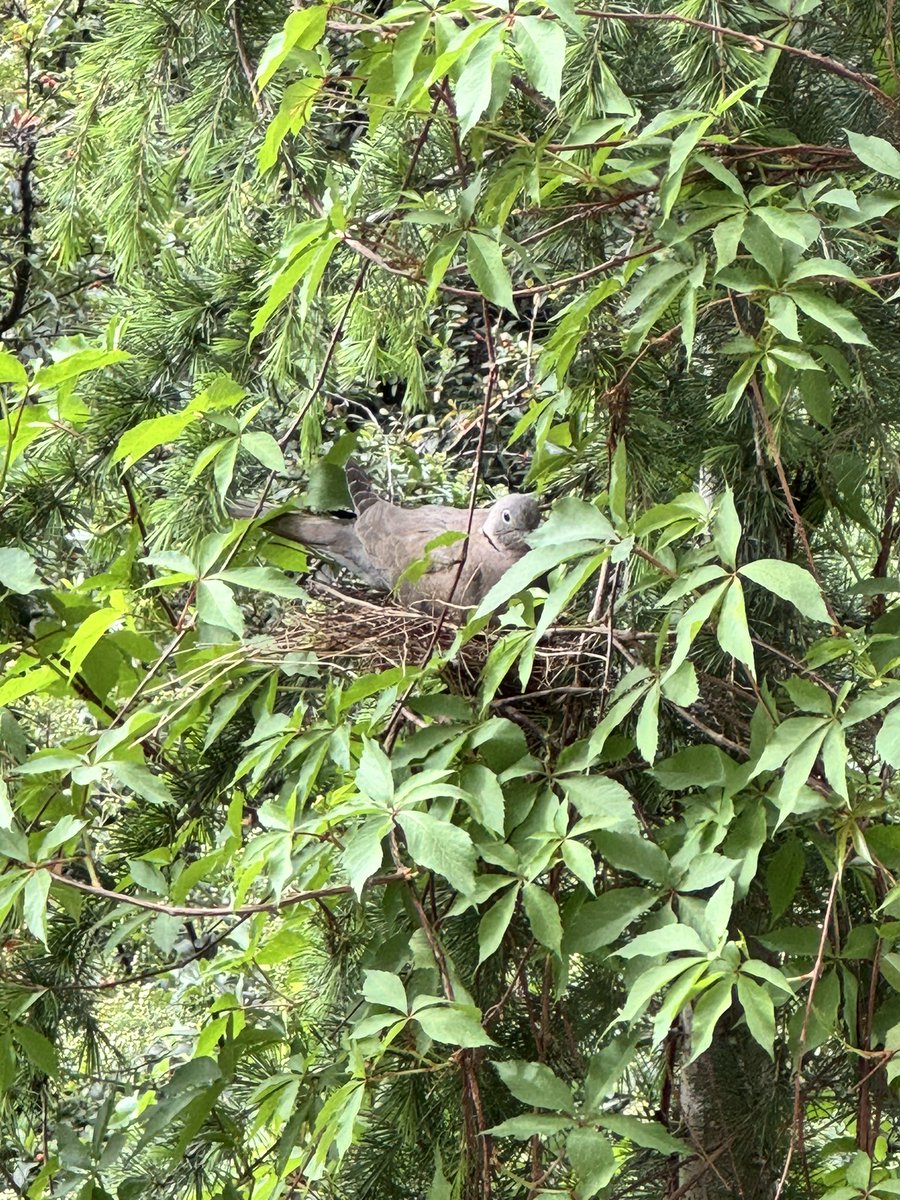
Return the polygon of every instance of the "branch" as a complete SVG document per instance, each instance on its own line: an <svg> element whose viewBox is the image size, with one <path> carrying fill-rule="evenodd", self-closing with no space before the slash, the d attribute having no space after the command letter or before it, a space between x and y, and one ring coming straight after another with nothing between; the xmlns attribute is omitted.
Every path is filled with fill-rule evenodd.
<svg viewBox="0 0 900 1200"><path fill-rule="evenodd" d="M236 908L228 906L199 906L195 907L171 905L85 883L64 875L54 874L53 881L69 888L101 898L172 917L245 918L258 913L275 914L291 906L334 896L351 894L355 891L351 885L340 885L298 892L275 901L244 905ZM404 869L393 873L372 877L368 882L368 886L383 886L408 880L411 874L409 870Z"/></svg>
<svg viewBox="0 0 900 1200"><path fill-rule="evenodd" d="M21 254L13 269L13 282L12 297L6 310L0 317L0 334L10 330L23 314L32 270L31 254L33 249L32 236L34 217L34 199L32 187L32 175L36 154L36 136L27 133L19 180L21 202Z"/></svg>

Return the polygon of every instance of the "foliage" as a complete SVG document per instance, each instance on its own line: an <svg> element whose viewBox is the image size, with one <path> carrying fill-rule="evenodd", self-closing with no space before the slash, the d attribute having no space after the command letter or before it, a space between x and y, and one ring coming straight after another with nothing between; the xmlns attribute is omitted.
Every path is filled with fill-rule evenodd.
<svg viewBox="0 0 900 1200"><path fill-rule="evenodd" d="M0 62L15 132L0 167L20 184L0 220L16 233L0 367L3 425L0 867L0 1175L12 1194L98 1196L480 1196L891 1196L900 1190L895 1124L900 1033L898 467L900 369L894 313L900 184L894 6L870 0L705 0L604 11L526 0L512 10L462 3L297 7L83 0L73 9L15 10ZM302 553L225 514L230 495L285 496L302 480L301 504L326 511L346 505L341 468L351 453L394 469L395 494L465 503L494 481L553 501L530 551L461 626L385 623L379 661L361 662L350 631L343 656L293 632L338 625L332 594ZM33 70L44 55L56 65L44 112L33 109Z"/></svg>

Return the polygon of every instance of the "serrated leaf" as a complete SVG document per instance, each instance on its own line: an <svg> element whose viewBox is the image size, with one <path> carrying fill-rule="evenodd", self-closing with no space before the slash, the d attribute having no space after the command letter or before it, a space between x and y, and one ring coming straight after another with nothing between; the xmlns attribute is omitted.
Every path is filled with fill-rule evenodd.
<svg viewBox="0 0 900 1200"><path fill-rule="evenodd" d="M807 570L792 563L774 559L761 559L741 567L739 574L792 604L805 616L812 620L830 624L831 620L823 600L819 585Z"/></svg>
<svg viewBox="0 0 900 1200"><path fill-rule="evenodd" d="M805 867L805 854L802 843L797 838L791 837L781 845L769 862L766 873L766 881L771 917L773 922L785 912L790 905L801 881Z"/></svg>
<svg viewBox="0 0 900 1200"><path fill-rule="evenodd" d="M516 14L513 30L516 47L529 79L536 89L555 103L559 102L566 51L566 37L559 24L532 16L520 16Z"/></svg>
<svg viewBox="0 0 900 1200"><path fill-rule="evenodd" d="M659 733L658 727L659 717L660 688L658 683L649 689L641 707L635 731L635 738L638 750L646 761L652 764L656 756Z"/></svg>
<svg viewBox="0 0 900 1200"><path fill-rule="evenodd" d="M197 611L199 619L209 625L231 631L239 637L243 634L244 624L243 616L230 587L219 579L203 579L198 582L196 594L197 598Z"/></svg>
<svg viewBox="0 0 900 1200"><path fill-rule="evenodd" d="M28 387L28 376L21 362L11 353L7 350L0 348L0 384L12 383L24 389Z"/></svg>
<svg viewBox="0 0 900 1200"><path fill-rule="evenodd" d="M524 908L533 932L538 942L559 956L561 951L562 926L558 907L554 898L537 884L531 883L525 886L522 893Z"/></svg>
<svg viewBox="0 0 900 1200"><path fill-rule="evenodd" d="M478 934L479 954L479 965L488 958L499 948L514 913L518 894L518 887L510 887L483 915L479 924Z"/></svg>
<svg viewBox="0 0 900 1200"><path fill-rule="evenodd" d="M846 343L870 346L870 341L858 319L850 310L822 292L804 288L793 288L790 292L791 297L799 308L810 317L834 333Z"/></svg>
<svg viewBox="0 0 900 1200"><path fill-rule="evenodd" d="M383 856L382 842L391 830L390 822L381 817L373 817L360 824L344 841L344 848L341 855L341 863L356 896L360 900L366 881L381 868Z"/></svg>
<svg viewBox="0 0 900 1200"><path fill-rule="evenodd" d="M355 783L361 794L372 800L378 805L389 806L394 799L394 784L390 761L378 744L371 740L365 740L355 778Z"/></svg>
<svg viewBox="0 0 900 1200"><path fill-rule="evenodd" d="M50 871L45 869L33 872L28 878L24 888L23 905L23 917L27 927L34 937L46 945L47 941L47 900L52 880Z"/></svg>
<svg viewBox="0 0 900 1200"><path fill-rule="evenodd" d="M327 16L329 10L327 5L314 5L292 12L287 18L281 31L271 37L261 57L257 71L257 83L262 90L293 49L311 49L320 41L325 32Z"/></svg>
<svg viewBox="0 0 900 1200"><path fill-rule="evenodd" d="M269 469L273 471L284 472L285 468L285 461L281 449L273 436L265 431L252 431L243 433L240 438L240 447Z"/></svg>
<svg viewBox="0 0 900 1200"><path fill-rule="evenodd" d="M564 942L567 953L591 954L612 944L627 926L639 917L653 904L656 894L651 890L638 887L615 888L602 894L595 900L586 902L571 917L567 915L564 933Z"/></svg>
<svg viewBox="0 0 900 1200"><path fill-rule="evenodd" d="M510 276L497 241L477 231L470 231L467 235L467 267L472 278L480 292L491 302L515 314L516 310L512 292L512 285Z"/></svg>
<svg viewBox="0 0 900 1200"><path fill-rule="evenodd" d="M718 501L712 526L714 543L718 556L726 566L734 567L736 563L736 556L741 534L741 526L734 502L734 496L731 488L727 486L725 491Z"/></svg>
<svg viewBox="0 0 900 1200"><path fill-rule="evenodd" d="M703 993L694 1005L691 1024L691 1052L689 1062L694 1062L711 1044L719 1018L725 1013L730 1006L732 997L732 979L726 978L715 983Z"/></svg>
<svg viewBox="0 0 900 1200"><path fill-rule="evenodd" d="M415 1018L427 1036L434 1041L465 1048L473 1048L496 1044L483 1028L479 1011L475 1006L452 1003L418 1010L415 1014Z"/></svg>
<svg viewBox="0 0 900 1200"><path fill-rule="evenodd" d="M396 974L380 970L369 969L365 973L363 988L363 996L369 1003L378 1004L404 1014L408 1011L407 997L402 982Z"/></svg>
<svg viewBox="0 0 900 1200"><path fill-rule="evenodd" d="M848 130L847 135L851 150L862 163L879 173L900 180L900 152L883 138L859 134Z"/></svg>
<svg viewBox="0 0 900 1200"><path fill-rule="evenodd" d="M520 1060L493 1063L505 1086L517 1100L531 1107L565 1113L574 1112L574 1099L570 1088L545 1064Z"/></svg>
<svg viewBox="0 0 900 1200"><path fill-rule="evenodd" d="M596 1119L600 1125L621 1137L626 1138L636 1145L655 1150L667 1155L674 1154L688 1156L693 1152L688 1145L672 1136L661 1124L655 1121L646 1121L620 1113L601 1113Z"/></svg>
<svg viewBox="0 0 900 1200"><path fill-rule="evenodd" d="M306 593L281 572L270 567L243 567L220 572L212 578L232 584L281 597L301 599L306 598Z"/></svg>
<svg viewBox="0 0 900 1200"><path fill-rule="evenodd" d="M465 831L446 820L441 820L427 813L407 811L398 814L397 820L405 835L410 856L414 862L442 876L459 892L470 895L474 888L474 872L476 864L476 853L470 837Z"/></svg>
<svg viewBox="0 0 900 1200"><path fill-rule="evenodd" d="M739 975L737 981L737 991L738 999L744 1011L745 1018L752 1037L774 1060L775 1021L773 1000L767 990L759 984L743 975Z"/></svg>
<svg viewBox="0 0 900 1200"><path fill-rule="evenodd" d="M484 22L489 26L469 54L453 89L459 124L459 138L464 138L488 108L491 100L494 68L502 52L503 32L496 21Z"/></svg>
<svg viewBox="0 0 900 1200"><path fill-rule="evenodd" d="M726 592L719 611L716 632L718 642L724 652L731 655L746 666L751 676L755 677L755 668L753 647L748 626L742 585L739 579L733 579Z"/></svg>
<svg viewBox="0 0 900 1200"><path fill-rule="evenodd" d="M594 1129L586 1128L575 1128L569 1135L566 1141L566 1153L570 1163L578 1179L574 1192L575 1200L588 1200L608 1184L616 1172L616 1161L610 1141L604 1134Z"/></svg>
<svg viewBox="0 0 900 1200"><path fill-rule="evenodd" d="M484 1132L496 1137L512 1137L518 1140L525 1141L535 1136L542 1137L549 1137L572 1128L573 1119L534 1113L513 1117Z"/></svg>
<svg viewBox="0 0 900 1200"><path fill-rule="evenodd" d="M51 1042L41 1033L30 1025L12 1024L10 1028L13 1037L20 1046L31 1064L39 1070L52 1077L57 1077L59 1070L57 1051Z"/></svg>

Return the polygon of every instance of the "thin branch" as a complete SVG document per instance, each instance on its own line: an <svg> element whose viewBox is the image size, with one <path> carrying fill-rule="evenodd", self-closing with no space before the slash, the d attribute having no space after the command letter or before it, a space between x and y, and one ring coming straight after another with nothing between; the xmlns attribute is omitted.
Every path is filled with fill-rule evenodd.
<svg viewBox="0 0 900 1200"><path fill-rule="evenodd" d="M278 900L234 907L226 906L192 906L171 905L85 883L64 875L54 874L54 882L69 888L104 899L172 917L245 918L258 913L276 913L293 906L329 897L352 894L355 889L350 885L337 885L293 893ZM405 869L393 873L372 877L366 886L384 886L409 880L410 872Z"/></svg>

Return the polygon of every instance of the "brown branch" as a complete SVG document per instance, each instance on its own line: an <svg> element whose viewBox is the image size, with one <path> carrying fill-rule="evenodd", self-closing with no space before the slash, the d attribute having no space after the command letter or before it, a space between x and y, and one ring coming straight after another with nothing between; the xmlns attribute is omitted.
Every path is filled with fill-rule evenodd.
<svg viewBox="0 0 900 1200"><path fill-rule="evenodd" d="M260 117L266 119L271 115L268 103L261 96L256 80L255 75L246 47L243 31L239 0L232 0L231 22L236 47L241 67L247 81L253 102Z"/></svg>
<svg viewBox="0 0 900 1200"><path fill-rule="evenodd" d="M12 328L24 312L32 268L31 256L33 251L34 197L32 186L32 176L36 155L36 134L25 132L24 150L19 176L19 186L21 210L20 255L13 269L13 285L11 298L6 310L0 317L0 335Z"/></svg>
<svg viewBox="0 0 900 1200"><path fill-rule="evenodd" d="M774 1200L779 1200L783 1192L795 1150L802 1133L803 1112L802 1097L802 1068L806 1042L816 989L822 973L826 945L828 940L828 928L830 923L839 881L842 873L841 864L838 862L833 878L822 922L819 944L814 965L810 975L810 986L800 1036L795 1072L793 1113L791 1137L783 1169L775 1191Z"/></svg>
<svg viewBox="0 0 900 1200"><path fill-rule="evenodd" d="M54 882L75 890L101 898L172 917L245 918L258 913L276 913L295 905L333 896L352 894L354 890L351 885L340 885L298 892L271 902L263 902L236 907L222 906L187 906L171 905L85 883L64 875L54 874ZM368 882L368 886L383 886L406 881L410 878L410 872L405 868L394 873L372 877Z"/></svg>

